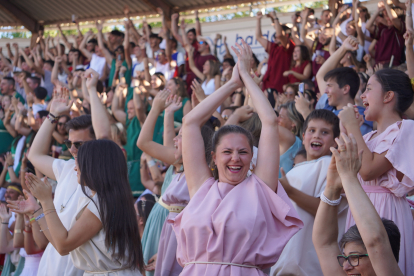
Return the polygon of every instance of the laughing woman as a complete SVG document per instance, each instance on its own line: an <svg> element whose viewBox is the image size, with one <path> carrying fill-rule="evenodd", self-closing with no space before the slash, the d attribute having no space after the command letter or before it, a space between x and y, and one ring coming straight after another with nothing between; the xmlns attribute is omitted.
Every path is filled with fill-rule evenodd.
<svg viewBox="0 0 414 276"><path fill-rule="evenodd" d="M29 214L32 220L38 221L43 233L61 255L70 254L74 266L85 271L84 275L113 275L122 276L139 275L143 268L143 260L136 216L132 202L132 196L127 176L127 167L124 155L118 145L108 140L88 141L79 148L77 163L75 169L78 175L78 181L81 185L84 196L79 198L77 211L74 215L70 229L66 230L56 212L53 201L51 185L47 182L43 182L32 174L26 174L26 183L32 195L28 194L29 198L25 201L10 201L9 205L12 211ZM42 208L35 202L33 195L40 201Z"/></svg>
<svg viewBox="0 0 414 276"><path fill-rule="evenodd" d="M234 68L231 80L203 101L184 118L183 129L183 158L189 192L191 200L187 207L175 218L174 227L178 242L177 259L180 265L184 267L182 275L265 275L261 270L272 266L277 260L282 250L288 241L303 225L285 192L282 186L278 184L278 172L279 160L278 129L276 115L263 93L250 76L250 61L252 54L250 47L243 41L243 47L239 46L239 51L235 51L238 57L238 63ZM201 129L203 122L207 120L218 106L237 89L243 86L243 81L250 94L262 123L261 137L259 143L257 165L253 174L247 177L253 153L252 135L242 127L231 125L225 126L216 132L212 139L214 178L205 158Z"/></svg>

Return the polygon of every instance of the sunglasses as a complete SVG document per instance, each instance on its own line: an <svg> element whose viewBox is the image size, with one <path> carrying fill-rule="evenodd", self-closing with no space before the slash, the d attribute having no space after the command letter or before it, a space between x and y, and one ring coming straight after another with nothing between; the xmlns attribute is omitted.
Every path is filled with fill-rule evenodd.
<svg viewBox="0 0 414 276"><path fill-rule="evenodd" d="M62 126L66 124L64 123L60 122L56 124L59 126Z"/></svg>
<svg viewBox="0 0 414 276"><path fill-rule="evenodd" d="M207 42L202 41L199 41L200 46L201 45Z"/></svg>
<svg viewBox="0 0 414 276"><path fill-rule="evenodd" d="M72 143L74 145L76 149L78 149L85 143L83 142L75 142L71 143L73 142L69 140L65 140L64 142L68 149L70 149L72 147Z"/></svg>

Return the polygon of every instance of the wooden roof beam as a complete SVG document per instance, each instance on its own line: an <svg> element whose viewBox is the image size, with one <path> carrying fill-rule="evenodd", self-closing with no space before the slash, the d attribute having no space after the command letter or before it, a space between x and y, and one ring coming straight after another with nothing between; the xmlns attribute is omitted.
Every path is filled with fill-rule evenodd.
<svg viewBox="0 0 414 276"><path fill-rule="evenodd" d="M38 31L40 26L38 22L34 19L28 15L19 8L13 4L11 0L0 0L0 8L11 15L14 18L19 22L28 30L32 32L32 34L36 34Z"/></svg>

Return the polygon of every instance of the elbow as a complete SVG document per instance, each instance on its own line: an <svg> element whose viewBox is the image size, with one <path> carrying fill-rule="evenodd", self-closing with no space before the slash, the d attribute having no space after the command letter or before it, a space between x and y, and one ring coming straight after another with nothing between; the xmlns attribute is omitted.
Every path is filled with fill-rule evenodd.
<svg viewBox="0 0 414 276"><path fill-rule="evenodd" d="M371 181L377 178L376 176L371 173L363 172L362 173L361 169L359 173L363 181Z"/></svg>
<svg viewBox="0 0 414 276"><path fill-rule="evenodd" d="M55 247L59 254L62 256L68 255L74 248L70 248L70 246L69 245L61 244L60 245L56 245Z"/></svg>
<svg viewBox="0 0 414 276"><path fill-rule="evenodd" d="M270 113L272 114L267 114L267 115L264 119L260 118L262 122L262 124L269 126L274 127L278 126L278 119L275 112Z"/></svg>

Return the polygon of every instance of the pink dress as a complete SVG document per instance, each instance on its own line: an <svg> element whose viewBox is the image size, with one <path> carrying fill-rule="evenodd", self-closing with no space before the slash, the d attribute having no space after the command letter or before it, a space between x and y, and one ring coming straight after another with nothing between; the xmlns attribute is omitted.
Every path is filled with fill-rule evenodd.
<svg viewBox="0 0 414 276"><path fill-rule="evenodd" d="M377 132L373 131L363 136L366 144L370 151L378 154L388 151L385 156L393 166L393 168L375 180L369 181L364 181L359 174L358 177L364 189L377 211L380 217L392 220L398 226L401 236L399 259L399 265L404 275L414 275L414 223L412 214L408 203L406 199L406 194L410 191L414 189L414 169L413 171L414 157L413 145L414 137L414 121L408 120L404 120L390 126L382 133L371 140L371 136ZM356 224L349 209L347 219L346 230ZM405 175L400 182L397 178L397 170Z"/></svg>
<svg viewBox="0 0 414 276"><path fill-rule="evenodd" d="M167 221L174 221L176 217L179 213L170 211L164 223L161 234L159 243L156 267L155 272L155 276L177 276L182 272L183 268L178 264L176 256L177 248L177 240L171 224ZM190 199L189 193L184 173L180 173L175 175L169 186L162 196L163 202L171 207L175 206L186 207Z"/></svg>
<svg viewBox="0 0 414 276"><path fill-rule="evenodd" d="M245 275L253 276L258 275L265 275L261 270L268 268L275 264L289 239L302 228L303 224L282 186L278 184L277 193L273 191L254 174L236 186L220 182L210 178L204 183L193 197L188 205L175 219L173 228L176 234L178 244L177 253L177 262L184 267L183 271L180 275L214 276ZM191 262L216 262L214 264L190 263ZM237 264L251 266L247 267L237 266ZM216 264L219 262L228 264Z"/></svg>

